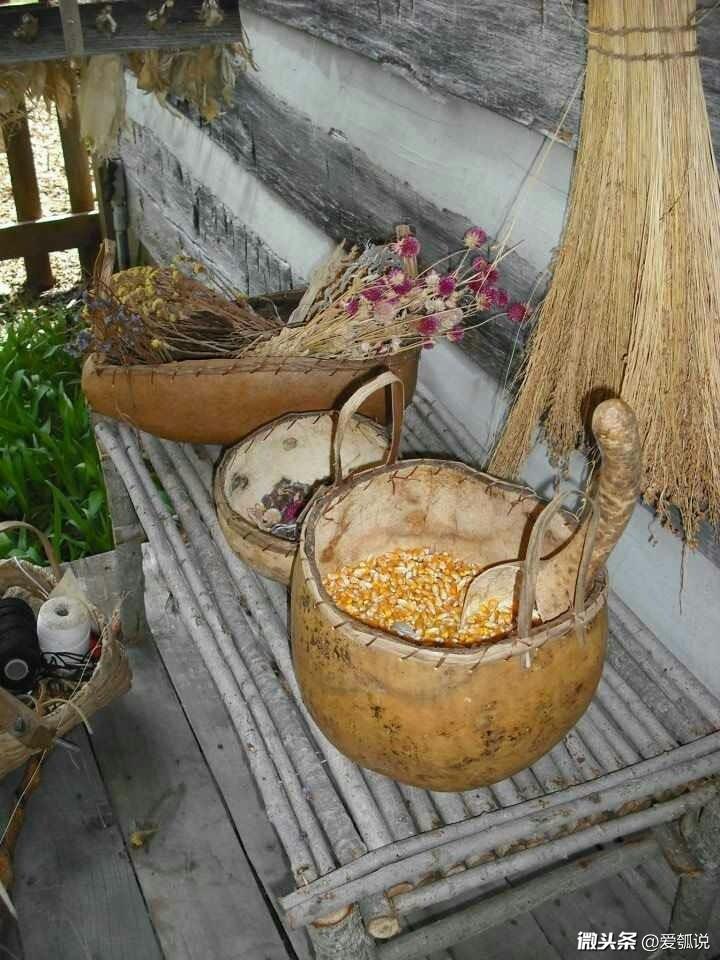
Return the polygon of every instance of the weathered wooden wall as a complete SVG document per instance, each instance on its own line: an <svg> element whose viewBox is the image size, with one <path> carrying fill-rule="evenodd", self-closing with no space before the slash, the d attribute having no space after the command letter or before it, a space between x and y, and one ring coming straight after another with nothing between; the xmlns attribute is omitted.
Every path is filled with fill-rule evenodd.
<svg viewBox="0 0 720 960"><path fill-rule="evenodd" d="M504 278L513 295L524 300L535 285L544 286L552 252L560 236L570 178L579 107L577 100L540 171L533 169L581 76L584 53L584 5L570 0L379 0L364 4L333 0L246 0L240 5L260 70L240 80L233 105L219 120L207 126L180 109L167 110L130 86L130 124L123 145L134 231L157 258L167 259L180 249L208 262L225 280L252 293L302 281L337 238L386 234L394 222L412 223L431 258L455 247L468 225L478 224L498 238L512 226L509 242L519 245L504 264ZM632 531L618 553L620 595L699 671L703 662L702 623L690 611L708 608L708 584L718 588L718 570L700 553L688 562L680 602L681 545L651 524L650 514L638 510ZM421 377L484 443L489 443L507 403L507 382L522 345L522 330L501 320L481 328L463 348L443 347L424 356ZM720 145L720 9L701 24L702 67L716 142ZM540 447L526 467L529 480L542 486L553 473Z"/></svg>
<svg viewBox="0 0 720 960"><path fill-rule="evenodd" d="M436 89L481 105L544 134L555 134L562 114L581 73L585 57L587 3L574 0L452 0L376 0L372 3L349 3L345 0L245 0L243 6L376 61L428 91ZM715 16L700 17L698 29L701 60L716 148L720 145L720 28ZM579 99L575 101L558 136L574 145L579 123ZM701 11L712 10L714 0L697 3Z"/></svg>

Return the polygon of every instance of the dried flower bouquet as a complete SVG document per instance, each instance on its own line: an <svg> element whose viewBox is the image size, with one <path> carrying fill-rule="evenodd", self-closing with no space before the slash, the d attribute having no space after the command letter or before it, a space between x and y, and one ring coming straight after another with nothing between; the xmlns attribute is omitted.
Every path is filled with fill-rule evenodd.
<svg viewBox="0 0 720 960"><path fill-rule="evenodd" d="M135 268L116 275L87 296L84 315L90 326L76 337L71 349L79 353L98 352L111 364L150 364L182 359L253 357L258 360L300 358L359 360L433 346L442 338L458 343L467 331L502 315L520 323L529 315L526 304L511 301L506 291L498 285L500 258L491 259L485 231L476 226L465 233L463 247L418 273L416 263L422 247L416 237L408 233L391 243L347 246L343 241L313 275L307 291L285 325L278 316L257 313L245 300L230 300L183 273L177 268Z"/></svg>

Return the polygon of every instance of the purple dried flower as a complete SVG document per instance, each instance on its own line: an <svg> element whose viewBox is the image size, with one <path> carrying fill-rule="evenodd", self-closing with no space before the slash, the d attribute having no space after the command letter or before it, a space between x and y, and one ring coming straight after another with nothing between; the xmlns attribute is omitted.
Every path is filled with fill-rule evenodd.
<svg viewBox="0 0 720 960"><path fill-rule="evenodd" d="M439 318L436 314L430 314L430 315L423 317L418 321L417 326L418 329L421 334L428 336L434 335L440 330L441 322Z"/></svg>
<svg viewBox="0 0 720 960"><path fill-rule="evenodd" d="M359 307L359 299L356 297L354 297L345 302L345 309L346 313L350 316L354 316L357 314Z"/></svg>
<svg viewBox="0 0 720 960"><path fill-rule="evenodd" d="M477 309L482 312L486 311L490 308L491 304L490 300L485 291L479 290L476 295L475 301Z"/></svg>
<svg viewBox="0 0 720 960"><path fill-rule="evenodd" d="M509 297L508 292L501 288L497 288L496 293L496 303L498 307L503 308L507 307L509 303Z"/></svg>
<svg viewBox="0 0 720 960"><path fill-rule="evenodd" d="M479 227L472 227L464 234L464 245L469 248L476 248L482 246L486 241L488 237L487 233Z"/></svg>
<svg viewBox="0 0 720 960"><path fill-rule="evenodd" d="M361 291L361 296L369 302L376 302L382 299L385 293L385 292L382 286L378 284L374 284Z"/></svg>
<svg viewBox="0 0 720 960"><path fill-rule="evenodd" d="M464 338L465 332L464 328L461 324L457 324L450 329L447 334L448 339L454 342L460 342Z"/></svg>
<svg viewBox="0 0 720 960"><path fill-rule="evenodd" d="M410 292L413 288L413 280L400 268L392 268L386 275L387 282L396 294L400 295L404 295Z"/></svg>
<svg viewBox="0 0 720 960"><path fill-rule="evenodd" d="M450 273L439 278L437 289L439 295L444 298L449 297L455 290L457 282L456 278Z"/></svg>
<svg viewBox="0 0 720 960"><path fill-rule="evenodd" d="M517 323L521 323L525 321L529 315L530 312L526 304L519 302L514 302L508 307L507 314L509 319Z"/></svg>
<svg viewBox="0 0 720 960"><path fill-rule="evenodd" d="M421 247L419 242L416 237L409 235L393 244L393 248L398 255L405 258L415 257L419 254Z"/></svg>

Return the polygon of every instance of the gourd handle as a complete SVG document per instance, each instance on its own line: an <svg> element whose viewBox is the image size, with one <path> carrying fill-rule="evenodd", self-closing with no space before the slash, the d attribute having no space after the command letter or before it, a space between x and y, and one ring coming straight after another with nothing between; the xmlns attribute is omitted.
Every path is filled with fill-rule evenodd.
<svg viewBox="0 0 720 960"><path fill-rule="evenodd" d="M27 529L33 532L40 541L43 547L46 557L51 568L55 579L59 581L62 577L62 573L56 555L48 538L44 533L34 526L26 522L17 520L0 522L0 533L19 528Z"/></svg>
<svg viewBox="0 0 720 960"><path fill-rule="evenodd" d="M603 457L595 491L593 495L597 505L598 527L587 573L587 580L590 584L604 564L628 523L640 492L642 450L637 422L634 412L627 403L617 398L604 401L597 406L592 416L592 430Z"/></svg>
<svg viewBox="0 0 720 960"><path fill-rule="evenodd" d="M390 386L391 390L391 442L384 460L385 466L397 462L404 417L404 405L405 395L403 382L392 371L385 371L361 386L346 400L339 412L332 444L332 484L336 485L344 479L341 456L342 447L346 431L351 419L363 403L375 392Z"/></svg>
<svg viewBox="0 0 720 960"><path fill-rule="evenodd" d="M589 513L589 518L577 535L582 538L582 549L577 575L575 580L574 601L576 615L580 615L583 610L587 583L590 560L595 547L599 517L595 501L581 490L567 489L557 494L545 507L533 526L529 538L523 569L523 573L518 606L518 635L523 638L529 636L536 599L539 578L542 568L541 550L549 525L562 508L564 500L571 495L583 497L586 501L586 509Z"/></svg>

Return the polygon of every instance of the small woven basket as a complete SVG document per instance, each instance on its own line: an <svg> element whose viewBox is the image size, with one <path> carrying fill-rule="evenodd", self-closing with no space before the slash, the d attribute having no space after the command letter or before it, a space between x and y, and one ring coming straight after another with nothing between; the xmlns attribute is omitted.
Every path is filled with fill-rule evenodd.
<svg viewBox="0 0 720 960"><path fill-rule="evenodd" d="M396 458L400 439L401 409L403 402L403 385L395 375L386 371L354 391L340 410L289 414L256 431L226 452L215 475L214 492L218 519L232 550L260 574L288 585L298 544L261 529L252 519L251 510L276 483L284 477L314 486L329 480L333 483L339 464L339 451L333 452L333 443L340 422L344 423L344 459L349 472ZM398 427L390 441L385 430L369 419L355 412L369 397L389 386L392 390L393 421Z"/></svg>
<svg viewBox="0 0 720 960"><path fill-rule="evenodd" d="M42 717L42 724L56 736L61 736L129 690L131 683L131 671L120 635L119 620L115 617L109 622L98 608L90 605L102 642L100 657L89 680L78 687L66 706L60 706ZM17 559L0 560L0 596L11 587L21 587L34 596L44 600L62 577L62 572L48 538L36 528L22 521L0 522L0 532L21 527L32 531L42 544L50 569ZM0 735L0 777L26 762L31 755L40 752L44 747L29 748L10 732L4 730Z"/></svg>

